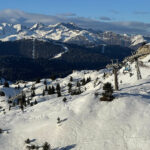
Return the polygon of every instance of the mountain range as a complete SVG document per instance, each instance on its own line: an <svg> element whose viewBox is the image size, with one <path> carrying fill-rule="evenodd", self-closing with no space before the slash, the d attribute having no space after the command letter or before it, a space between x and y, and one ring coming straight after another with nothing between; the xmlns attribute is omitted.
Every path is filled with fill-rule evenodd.
<svg viewBox="0 0 150 150"><path fill-rule="evenodd" d="M150 37L145 37L141 35L135 35L135 36L124 34L119 34L109 31L101 32L103 31L95 31L92 29L85 29L80 27L73 23L58 23L54 25L46 25L41 23L37 23L33 25L29 26L27 26L19 24L15 24L1 23L0 26L0 40L3 41L13 41L23 39L31 39L33 38L41 40L53 40L66 43L70 43L74 44L90 46L88 45L99 45L103 44L112 45L118 45L126 47L135 47L140 44L144 42L150 41Z"/></svg>
<svg viewBox="0 0 150 150"><path fill-rule="evenodd" d="M80 27L73 23L58 23L54 25L47 25L39 23L29 26L19 24L15 24L1 23L0 26L0 75L5 78L13 81L22 79L25 80L31 80L39 78L50 77L50 76L63 77L67 75L73 71L71 70L95 69L99 69L104 68L107 64L111 62L111 59L117 59L121 61L126 57L130 55L136 49L145 43L149 41L149 37L145 37L141 35L132 36L125 34L118 34L113 32L107 31L104 32L100 31L96 31L92 29L85 29Z"/></svg>

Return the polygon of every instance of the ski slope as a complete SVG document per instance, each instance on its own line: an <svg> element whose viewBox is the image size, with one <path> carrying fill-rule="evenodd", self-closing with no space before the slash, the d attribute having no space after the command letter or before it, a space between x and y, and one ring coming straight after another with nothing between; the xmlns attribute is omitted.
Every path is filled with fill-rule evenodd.
<svg viewBox="0 0 150 150"><path fill-rule="evenodd" d="M46 141L51 144L52 148L56 150L149 150L150 146L150 72L150 64L148 61L150 56L148 56L142 60L146 66L140 67L140 68L143 79L138 81L137 81L136 77L135 64L130 64L133 75L131 78L129 73L123 74L124 67L119 70L119 83L120 90L114 93L115 99L111 102L103 102L99 101L102 91L103 83L110 82L113 84L114 78L110 71L106 70L106 69L98 71L75 71L70 75L65 78L60 78L53 81L51 79L47 79L48 85L56 86L57 83L60 83L62 92L62 97L59 97L55 94L42 96L42 92L45 87L43 78L40 83L35 84L36 89L35 91L36 95L32 101L37 100L38 104L33 106L27 106L23 112L18 108L13 108L9 111L7 102L8 96L13 96L20 92L16 88L14 90L15 84L11 84L9 88L0 87L0 89L6 93L6 97L0 97L0 104L5 110L5 114L0 108L0 128L4 130L0 137L0 150L26 150L26 145L24 141L28 138L32 140L32 144L41 146ZM90 76L92 80L84 86L81 86L82 94L74 96L68 94L68 89L67 85L70 81L70 76L74 77L72 82L74 90L77 81ZM27 91L35 82L27 82L24 89L25 82L19 84L23 91ZM60 117L61 123L57 125L57 117ZM65 103L61 100L65 97L67 98L67 102ZM107 76L104 80L103 75L105 71ZM100 96L95 96L96 91Z"/></svg>

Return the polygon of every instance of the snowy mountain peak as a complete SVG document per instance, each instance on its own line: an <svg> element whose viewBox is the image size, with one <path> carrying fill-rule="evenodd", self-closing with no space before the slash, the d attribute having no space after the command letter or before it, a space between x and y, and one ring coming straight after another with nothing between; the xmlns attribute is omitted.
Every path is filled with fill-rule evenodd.
<svg viewBox="0 0 150 150"><path fill-rule="evenodd" d="M33 25L30 29L31 30L38 30L44 28L46 26L42 23L37 23Z"/></svg>
<svg viewBox="0 0 150 150"><path fill-rule="evenodd" d="M133 46L138 44L141 43L146 42L146 41L142 35L135 35L137 36L133 36L133 38L131 40Z"/></svg>
<svg viewBox="0 0 150 150"><path fill-rule="evenodd" d="M29 27L24 26L20 24L13 24L1 23L0 26L0 40L3 41L17 40L26 38L27 39L34 37L38 39L50 40L54 40L63 42L76 44L81 45L98 45L102 44L115 45L119 45L123 46L128 47L132 44L132 46L134 46L141 42L145 41L145 37L144 37L140 35L133 37L132 37L125 35L118 34L110 31L103 32L99 32L91 30L81 28L75 24L71 22L69 23L58 23L54 25L45 25L41 23L37 23Z"/></svg>

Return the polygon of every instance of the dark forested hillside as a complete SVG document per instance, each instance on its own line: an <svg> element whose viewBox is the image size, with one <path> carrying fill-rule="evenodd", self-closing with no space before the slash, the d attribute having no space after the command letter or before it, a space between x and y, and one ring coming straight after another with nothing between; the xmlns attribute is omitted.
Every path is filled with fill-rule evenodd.
<svg viewBox="0 0 150 150"><path fill-rule="evenodd" d="M32 59L33 41L31 40L18 40L20 41L0 42L0 75L5 78L9 80L21 80L19 79L28 80L34 80L37 78L41 78L48 77L52 76L61 77L65 76L74 70L93 69L100 69L105 67L109 62L110 64L110 59L119 59L120 61L131 53L131 49L125 47L109 45L107 45L104 50L102 45L95 47L90 47L88 48L83 46L79 46L72 44L65 44L69 50L62 55L62 56L56 59L53 59L54 56L60 53L65 51L63 43L56 43L52 41L41 41L35 40L35 58L37 59Z"/></svg>

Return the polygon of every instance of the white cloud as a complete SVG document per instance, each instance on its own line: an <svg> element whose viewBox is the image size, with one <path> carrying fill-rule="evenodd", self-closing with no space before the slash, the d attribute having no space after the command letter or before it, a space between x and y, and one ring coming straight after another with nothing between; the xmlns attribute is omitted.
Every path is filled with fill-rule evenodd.
<svg viewBox="0 0 150 150"><path fill-rule="evenodd" d="M5 9L7 10L0 11L0 22L14 23L12 24L19 23L29 25L39 22L46 24L55 24L59 22L73 22L80 26L81 27L87 28L91 28L97 30L103 30L103 31L107 30L116 32L121 33L141 34L143 34L150 35L150 25L149 23L137 22L110 22L112 21L106 22L100 21L89 18L76 16L74 13L66 13L55 15L44 15L40 14L28 13L18 10Z"/></svg>
<svg viewBox="0 0 150 150"><path fill-rule="evenodd" d="M101 18L100 16L100 20L105 21L111 21L112 19L111 18L106 16L102 16Z"/></svg>

